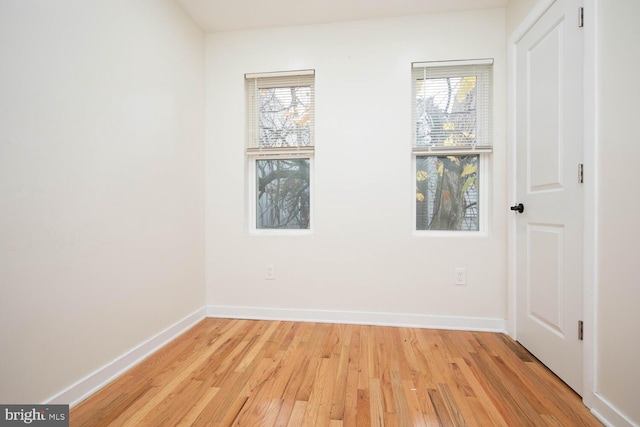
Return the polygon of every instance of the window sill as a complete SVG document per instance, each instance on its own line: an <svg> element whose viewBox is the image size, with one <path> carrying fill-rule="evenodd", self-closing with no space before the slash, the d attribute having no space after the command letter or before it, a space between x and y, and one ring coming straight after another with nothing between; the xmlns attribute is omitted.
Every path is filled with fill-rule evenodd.
<svg viewBox="0 0 640 427"><path fill-rule="evenodd" d="M485 231L467 231L427 230L413 230L412 233L413 236L423 238L423 237L444 238L485 238L489 237L489 233Z"/></svg>
<svg viewBox="0 0 640 427"><path fill-rule="evenodd" d="M247 235L254 236L279 237L296 237L309 236L314 234L313 230L307 229L255 229L249 231Z"/></svg>

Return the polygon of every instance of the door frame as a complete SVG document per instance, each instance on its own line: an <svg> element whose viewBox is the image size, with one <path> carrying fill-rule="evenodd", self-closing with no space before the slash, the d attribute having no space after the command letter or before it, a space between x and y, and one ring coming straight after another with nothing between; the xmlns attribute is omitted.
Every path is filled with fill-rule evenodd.
<svg viewBox="0 0 640 427"><path fill-rule="evenodd" d="M599 418L606 419L597 412L600 407L596 393L597 388L595 370L597 363L596 343L597 265L597 157L597 109L596 64L597 0L584 0L585 13L588 24L584 28L584 113L583 118L584 135L583 158L585 170L583 212L583 320L585 325L583 348L583 402ZM509 204L516 203L516 78L516 45L526 33L557 0L539 0L530 12L507 39L508 85L507 133L508 137L507 158L509 162L507 169ZM510 215L508 222L508 267L507 332L512 338L517 339L516 314L516 215Z"/></svg>

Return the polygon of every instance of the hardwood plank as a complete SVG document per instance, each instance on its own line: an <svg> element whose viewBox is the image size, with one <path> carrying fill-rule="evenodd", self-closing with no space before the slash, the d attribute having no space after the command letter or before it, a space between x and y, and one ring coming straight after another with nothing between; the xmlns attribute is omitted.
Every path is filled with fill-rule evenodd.
<svg viewBox="0 0 640 427"><path fill-rule="evenodd" d="M297 427L302 425L302 421L306 410L307 401L296 401L294 405L287 426L293 427Z"/></svg>
<svg viewBox="0 0 640 427"><path fill-rule="evenodd" d="M374 427L380 427L385 425L384 420L384 409L382 393L380 382L379 378L370 378L369 393L370 397L369 401L371 426Z"/></svg>
<svg viewBox="0 0 640 427"><path fill-rule="evenodd" d="M319 358L319 366L316 372L316 375L313 382L314 386L310 395L307 405L307 409L305 413L305 417L303 419L303 424L312 425L314 421L320 418L325 418L321 410L327 408L323 408L323 393L327 385L329 366L329 359L325 358Z"/></svg>
<svg viewBox="0 0 640 427"><path fill-rule="evenodd" d="M248 396L241 395L240 393L232 402L230 406L226 407L222 417L214 420L216 421L212 423L207 415L203 416L203 413L197 418L195 424L207 425L210 424L217 426L224 427L233 425L244 408L248 400Z"/></svg>
<svg viewBox="0 0 640 427"><path fill-rule="evenodd" d="M440 384L439 388L441 395L452 418L454 425L462 427L468 425L462 413L461 409L452 394L448 384ZM466 411L470 414L472 412Z"/></svg>
<svg viewBox="0 0 640 427"><path fill-rule="evenodd" d="M525 390L519 390L511 383L507 379L500 376L500 371L494 366L492 357L487 354L477 354L473 356L478 367L478 371L474 371L476 374L481 371L487 374L483 377L486 379L488 387L486 387L494 403L500 402L499 408L504 415L508 415L505 420L510 424L524 421L525 425L531 425L535 426L544 424L539 414L534 409L523 393L528 395L529 391Z"/></svg>
<svg viewBox="0 0 640 427"><path fill-rule="evenodd" d="M369 394L369 387L368 385L363 389L358 389L358 399L356 411L356 426L368 427L371 426L371 408Z"/></svg>
<svg viewBox="0 0 640 427"><path fill-rule="evenodd" d="M507 423L496 406L488 395L484 387L480 383L478 378L471 371L467 363L463 360L455 366L457 366L467 380L477 399L473 397L470 397L472 409L479 405L483 412L487 415L491 422L484 422L478 424L481 426L487 426L491 425L498 426L507 425ZM480 418L484 415L478 410L472 410L474 415L480 414Z"/></svg>
<svg viewBox="0 0 640 427"><path fill-rule="evenodd" d="M297 348L291 359L291 361L286 365L291 367L290 373L282 395L283 403L275 425L284 425L294 415L293 413L296 409L296 405L300 406L298 402L305 402L305 409L307 400L297 400L296 397L304 379L304 374L307 370L309 366L309 359L304 353L304 348Z"/></svg>
<svg viewBox="0 0 640 427"><path fill-rule="evenodd" d="M70 426L232 426L400 426L510 426L521 425L550 426L568 425L601 426L574 392L516 342L501 334L353 325L219 319L206 319L71 410Z"/></svg>
<svg viewBox="0 0 640 427"><path fill-rule="evenodd" d="M522 345L505 335L497 335L503 343L508 346L513 353L524 362L531 362L535 360L535 359Z"/></svg>
<svg viewBox="0 0 640 427"><path fill-rule="evenodd" d="M199 416L208 403L210 402L220 389L215 387L211 387L203 394L201 398L197 400L176 425L178 427L188 427L194 424L195 421Z"/></svg>
<svg viewBox="0 0 640 427"><path fill-rule="evenodd" d="M447 407L438 389L429 389L428 393L434 408L438 419L443 427L451 427L455 425L447 409Z"/></svg>
<svg viewBox="0 0 640 427"><path fill-rule="evenodd" d="M554 411L550 411L550 417L556 418L569 417L573 425L590 426L600 426L602 425L596 418L592 416L588 408L583 405L578 395L556 376L545 366L537 361L527 363L527 367L531 368L532 376L536 384L541 383L549 386L540 389L543 390L551 390L549 393L550 398L555 404L554 406L559 409Z"/></svg>
<svg viewBox="0 0 640 427"><path fill-rule="evenodd" d="M343 420L345 425L351 426L356 425L357 414L358 396L359 365L360 333L361 327L352 327L351 342L349 350L349 363L347 372L344 407L344 415Z"/></svg>
<svg viewBox="0 0 640 427"><path fill-rule="evenodd" d="M132 425L140 425L146 417L190 375L201 365L220 347L225 343L224 339L232 336L233 333L240 330L245 325L241 322L238 322L224 333L219 340L213 343L209 346L202 353L183 369L177 371L175 375L166 383L154 388L157 391L144 402L138 401L144 404L140 407L131 406L118 417L122 421ZM185 362L192 360L188 358Z"/></svg>
<svg viewBox="0 0 640 427"><path fill-rule="evenodd" d="M344 420L344 416L346 400L346 393L349 368L350 342L350 333L349 337L345 337L345 341L337 362L337 366L335 374L335 387L331 404L331 420Z"/></svg>
<svg viewBox="0 0 640 427"><path fill-rule="evenodd" d="M426 426L426 423L423 414L422 414L416 391L415 385L410 381L403 381L404 394L406 398L408 411L406 424L400 424L403 425L408 425L416 427L422 427Z"/></svg>

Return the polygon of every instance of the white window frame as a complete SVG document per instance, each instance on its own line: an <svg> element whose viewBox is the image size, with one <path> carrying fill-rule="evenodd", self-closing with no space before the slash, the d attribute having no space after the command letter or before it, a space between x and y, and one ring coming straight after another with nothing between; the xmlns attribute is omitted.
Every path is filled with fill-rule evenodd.
<svg viewBox="0 0 640 427"><path fill-rule="evenodd" d="M415 70L427 67L452 67L482 65L493 65L493 59L479 59L477 60L463 60L422 62L412 63L412 153L411 160L412 164L411 171L412 205L412 216L411 220L412 234L416 236L443 237L486 237L489 233L488 227L491 210L489 206L491 197L489 193L491 177L490 159L491 160L493 132L493 106L492 96L493 86L491 81L489 82L487 127L484 131L488 140L483 145L459 147L429 146L417 146L416 81L416 74ZM417 230L417 199L415 194L417 170L417 158L425 156L448 156L479 155L477 175L479 183L478 190L478 230ZM488 77L492 80L492 70Z"/></svg>
<svg viewBox="0 0 640 427"><path fill-rule="evenodd" d="M246 161L246 169L248 174L247 185L247 195L248 199L247 220L249 234L261 236L302 236L312 234L314 229L314 167L315 137L314 133L315 121L315 114L312 115L310 142L310 146L280 147L261 147L257 139L258 122L248 117L256 111L250 111L251 104L248 92L245 98L247 102L246 141L245 157ZM257 177L256 162L260 160L287 160L289 159L305 159L309 161L309 227L302 229L291 229L257 228ZM264 73L245 74L245 81L252 79L273 79L278 80L303 76L312 76L313 81L312 104L315 104L315 70L301 70L297 71L273 72ZM313 111L316 105L312 105L312 113ZM269 85L265 87L279 87ZM253 123L256 128L251 128Z"/></svg>

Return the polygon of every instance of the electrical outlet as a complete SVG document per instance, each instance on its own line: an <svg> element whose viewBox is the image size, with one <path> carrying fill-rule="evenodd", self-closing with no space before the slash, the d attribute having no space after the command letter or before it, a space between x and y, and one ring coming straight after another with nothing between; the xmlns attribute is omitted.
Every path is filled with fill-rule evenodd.
<svg viewBox="0 0 640 427"><path fill-rule="evenodd" d="M455 270L455 284L458 285L465 285L466 283L466 269L463 267L457 267Z"/></svg>
<svg viewBox="0 0 640 427"><path fill-rule="evenodd" d="M275 265L272 263L268 263L266 264L265 265L265 279L268 280L275 280Z"/></svg>

